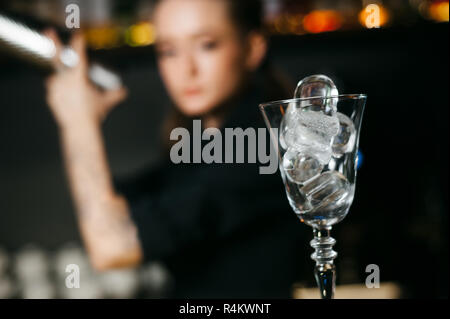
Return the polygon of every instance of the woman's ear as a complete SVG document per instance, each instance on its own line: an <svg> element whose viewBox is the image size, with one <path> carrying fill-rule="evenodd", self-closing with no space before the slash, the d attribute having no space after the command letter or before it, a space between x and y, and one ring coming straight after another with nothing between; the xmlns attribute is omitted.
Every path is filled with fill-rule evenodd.
<svg viewBox="0 0 450 319"><path fill-rule="evenodd" d="M251 32L248 37L248 41L249 49L246 61L246 66L249 71L253 71L257 69L265 58L267 51L267 39L261 33L257 32Z"/></svg>

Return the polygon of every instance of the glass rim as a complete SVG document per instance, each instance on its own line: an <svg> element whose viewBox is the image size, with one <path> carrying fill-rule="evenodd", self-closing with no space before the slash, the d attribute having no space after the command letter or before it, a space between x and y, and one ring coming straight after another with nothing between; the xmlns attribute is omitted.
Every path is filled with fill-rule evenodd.
<svg viewBox="0 0 450 319"><path fill-rule="evenodd" d="M262 109L272 106L276 105L285 104L296 102L312 100L321 98L324 99L338 98L339 99L343 98L348 99L353 99L357 100L360 99L367 98L367 94L340 94L342 95L321 96L317 96L301 98L296 98L280 100L261 103L260 102L259 107Z"/></svg>

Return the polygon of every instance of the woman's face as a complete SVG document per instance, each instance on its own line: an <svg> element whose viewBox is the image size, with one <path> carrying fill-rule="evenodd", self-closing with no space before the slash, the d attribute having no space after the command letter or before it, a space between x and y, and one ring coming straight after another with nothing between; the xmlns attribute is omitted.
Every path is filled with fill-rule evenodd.
<svg viewBox="0 0 450 319"><path fill-rule="evenodd" d="M154 22L157 34L156 47L159 70L169 94L178 108L187 116L198 116L207 113L233 95L239 88L248 69L246 61L248 51L237 29L230 18L226 1L220 0L165 0L160 2L156 8L154 16Z"/></svg>

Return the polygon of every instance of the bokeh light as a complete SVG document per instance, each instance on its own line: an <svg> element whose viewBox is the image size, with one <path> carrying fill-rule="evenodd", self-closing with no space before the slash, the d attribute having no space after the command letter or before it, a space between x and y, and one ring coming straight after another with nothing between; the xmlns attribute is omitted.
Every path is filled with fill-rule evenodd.
<svg viewBox="0 0 450 319"><path fill-rule="evenodd" d="M448 22L449 20L449 2L447 1L437 1L439 2L434 2L430 4L429 9L429 14L430 18L438 22Z"/></svg>
<svg viewBox="0 0 450 319"><path fill-rule="evenodd" d="M116 47L121 44L121 32L119 27L103 26L105 27L88 28L84 33L88 44L91 48L96 49L108 49Z"/></svg>
<svg viewBox="0 0 450 319"><path fill-rule="evenodd" d="M125 39L126 43L131 46L135 47L136 46L146 46L154 43L155 39L155 35L154 28L152 24L148 22L140 22L142 23L135 24L129 27L126 32Z"/></svg>
<svg viewBox="0 0 450 319"><path fill-rule="evenodd" d="M342 24L342 18L338 11L330 10L315 10L306 15L303 20L303 26L305 30L311 33L318 33L323 32L334 31L340 28Z"/></svg>

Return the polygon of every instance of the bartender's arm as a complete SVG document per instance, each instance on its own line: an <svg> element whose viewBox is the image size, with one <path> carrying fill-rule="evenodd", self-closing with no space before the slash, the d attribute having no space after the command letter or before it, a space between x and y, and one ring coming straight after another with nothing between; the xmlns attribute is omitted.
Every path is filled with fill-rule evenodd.
<svg viewBox="0 0 450 319"><path fill-rule="evenodd" d="M89 83L87 75L87 61L84 40L80 35L75 35L71 41L71 45L81 58L76 68L52 74L46 81L48 104L59 128L60 137L66 171L77 214L77 219L82 237L93 267L100 271L116 268L136 266L142 259L142 250L138 240L136 228L131 218L127 201L114 190L111 173L107 161L101 129L102 120L112 108L125 98L126 92L124 88L113 91L101 92ZM61 45L54 31L47 31L47 35L55 41L60 51Z"/></svg>

